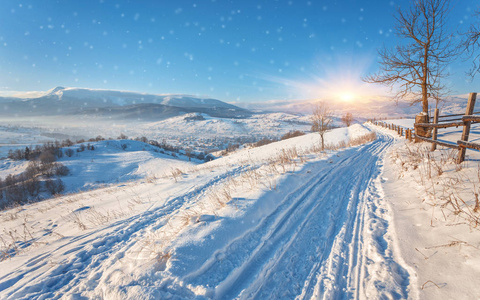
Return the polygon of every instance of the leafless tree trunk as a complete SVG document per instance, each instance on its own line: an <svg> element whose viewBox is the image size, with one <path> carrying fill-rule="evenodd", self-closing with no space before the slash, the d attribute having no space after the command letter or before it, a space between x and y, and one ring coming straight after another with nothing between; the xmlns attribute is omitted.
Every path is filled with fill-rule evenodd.
<svg viewBox="0 0 480 300"><path fill-rule="evenodd" d="M344 124L348 127L352 124L353 120L353 115L350 113L346 113L343 117L342 115L342 119L341 119Z"/></svg>
<svg viewBox="0 0 480 300"><path fill-rule="evenodd" d="M428 114L428 104L429 98L439 101L447 91L441 80L448 75L445 70L447 65L457 54L457 50L454 46L451 37L447 32L446 23L450 0L411 0L411 6L407 11L399 8L395 17L396 21L395 34L406 42L391 49L384 48L378 51L381 61L380 71L363 79L367 82L385 84L392 89L398 89L395 96L395 100L404 99L410 100L412 105L421 102L423 112Z"/></svg>
<svg viewBox="0 0 480 300"><path fill-rule="evenodd" d="M320 101L314 108L313 114L311 118L312 124L311 130L314 132L318 132L321 138L321 151L324 151L325 146L324 139L324 134L331 128L332 116L332 112L326 103Z"/></svg>

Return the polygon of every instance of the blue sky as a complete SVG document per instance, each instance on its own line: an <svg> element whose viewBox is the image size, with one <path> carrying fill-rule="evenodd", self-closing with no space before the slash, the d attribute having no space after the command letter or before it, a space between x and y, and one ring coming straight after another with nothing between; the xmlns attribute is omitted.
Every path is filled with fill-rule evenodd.
<svg viewBox="0 0 480 300"><path fill-rule="evenodd" d="M377 49L383 44L392 45L398 42L391 31L394 24L393 15L396 7L408 5L408 1L368 0L331 0L209 1L205 0L193 1L125 1L93 0L71 1L63 0L22 1L2 0L0 7L0 91L21 91L44 90L59 86L125 90L159 94L168 93L180 93L211 97L226 101L246 102L267 100L320 98L343 91L368 95L384 92L362 82L359 77L377 70ZM461 94L478 90L480 80L469 83L464 73L470 64L458 59L451 67L451 85L453 94ZM472 13L478 6L478 0L453 0L450 24L455 28L462 29L470 22Z"/></svg>

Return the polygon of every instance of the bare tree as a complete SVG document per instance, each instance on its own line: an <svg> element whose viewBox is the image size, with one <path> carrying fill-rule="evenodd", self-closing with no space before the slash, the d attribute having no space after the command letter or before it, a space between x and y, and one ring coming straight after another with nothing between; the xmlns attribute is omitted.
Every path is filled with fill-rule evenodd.
<svg viewBox="0 0 480 300"><path fill-rule="evenodd" d="M62 180L57 178L56 180L48 179L45 182L45 186L48 192L49 192L53 195L56 195L62 193L65 189L65 187L62 181L60 181Z"/></svg>
<svg viewBox="0 0 480 300"><path fill-rule="evenodd" d="M344 124L348 127L353 123L353 115L350 113L346 113L341 119Z"/></svg>
<svg viewBox="0 0 480 300"><path fill-rule="evenodd" d="M321 151L324 151L325 146L324 139L324 134L331 128L332 116L332 111L325 102L319 102L314 108L312 116L311 115L312 125L311 130L314 132L318 132L321 138Z"/></svg>
<svg viewBox="0 0 480 300"><path fill-rule="evenodd" d="M462 45L465 50L466 50L466 54L473 58L473 67L469 70L468 74L473 77L480 72L480 13L480 9L474 13L474 16L477 20L477 22L472 23L468 31L463 34L464 38Z"/></svg>
<svg viewBox="0 0 480 300"><path fill-rule="evenodd" d="M117 138L117 139L122 140L128 139L128 138L125 134L121 133Z"/></svg>
<svg viewBox="0 0 480 300"><path fill-rule="evenodd" d="M23 186L30 196L35 197L37 197L40 191L41 186L40 183L39 179L37 177L34 177L27 179L23 182Z"/></svg>
<svg viewBox="0 0 480 300"><path fill-rule="evenodd" d="M68 147L65 151L65 155L69 157L72 157L74 154L75 153L73 149L69 148Z"/></svg>
<svg viewBox="0 0 480 300"><path fill-rule="evenodd" d="M447 65L457 54L457 48L453 44L452 34L448 34L446 23L450 0L411 0L409 10L398 9L395 17L396 21L395 34L406 42L391 49L383 47L379 52L381 66L378 73L366 77L363 81L388 85L392 89L398 89L394 100L407 99L413 104L421 102L423 112L428 114L428 102L431 97L438 103L446 93L445 86L440 82L447 76L446 69Z"/></svg>

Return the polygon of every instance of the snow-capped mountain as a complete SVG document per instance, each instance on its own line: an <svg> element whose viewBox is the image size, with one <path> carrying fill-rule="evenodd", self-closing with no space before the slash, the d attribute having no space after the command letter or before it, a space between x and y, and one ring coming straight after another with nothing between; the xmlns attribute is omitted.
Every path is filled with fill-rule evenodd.
<svg viewBox="0 0 480 300"><path fill-rule="evenodd" d="M38 94L33 98L26 95L18 97L0 97L0 102L4 108L0 111L0 115L37 116L66 115L76 114L115 117L130 118L145 118L148 114L148 118L159 119L193 112L206 113L213 116L235 118L249 117L251 113L247 110L215 99L205 98L198 98L186 95L158 95L121 91L88 89L84 88L74 88L56 87L48 91Z"/></svg>

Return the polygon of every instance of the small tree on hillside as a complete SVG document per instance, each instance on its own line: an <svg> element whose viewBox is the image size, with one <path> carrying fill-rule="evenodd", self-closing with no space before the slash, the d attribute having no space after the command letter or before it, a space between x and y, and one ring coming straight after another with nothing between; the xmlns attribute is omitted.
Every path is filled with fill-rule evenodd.
<svg viewBox="0 0 480 300"><path fill-rule="evenodd" d="M318 132L321 138L321 151L324 151L325 146L324 139L324 135L331 127L330 125L332 121L331 116L332 118L332 112L326 103L320 101L314 108L313 115L311 116L312 124L311 130L314 132Z"/></svg>
<svg viewBox="0 0 480 300"><path fill-rule="evenodd" d="M344 124L348 127L353 123L353 115L350 113L346 113L341 119Z"/></svg>
<svg viewBox="0 0 480 300"><path fill-rule="evenodd" d="M128 135L127 137L126 135L122 133L116 138L120 140L124 140L128 139Z"/></svg>
<svg viewBox="0 0 480 300"><path fill-rule="evenodd" d="M47 174L52 167L54 162L56 161L56 157L54 155L51 151L43 151L39 158L41 164L41 168L44 173L45 171L44 175L48 175Z"/></svg>
<svg viewBox="0 0 480 300"><path fill-rule="evenodd" d="M430 97L438 102L445 94L445 87L440 81L447 76L446 69L449 62L455 58L457 51L447 27L447 17L450 7L450 0L411 0L409 9L403 10L399 8L395 17L396 21L395 34L406 42L391 49L384 48L378 51L381 61L380 72L363 79L367 82L384 84L393 89L399 89L394 99L409 99L412 104L422 102L422 112L428 114L428 102Z"/></svg>

